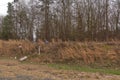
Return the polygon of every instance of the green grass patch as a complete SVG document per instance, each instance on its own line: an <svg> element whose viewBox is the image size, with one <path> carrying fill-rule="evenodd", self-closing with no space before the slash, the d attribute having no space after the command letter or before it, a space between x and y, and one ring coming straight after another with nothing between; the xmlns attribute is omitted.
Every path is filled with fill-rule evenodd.
<svg viewBox="0 0 120 80"><path fill-rule="evenodd" d="M103 49L107 50L107 51L112 49L112 46L108 45L103 45Z"/></svg>
<svg viewBox="0 0 120 80"><path fill-rule="evenodd" d="M57 69L68 70L73 70L85 72L91 72L96 73L97 72L105 74L111 74L116 75L120 75L120 70L109 69L105 69L101 68L103 69L97 68L93 68L86 66L74 65L60 64L48 64L49 67L52 67Z"/></svg>

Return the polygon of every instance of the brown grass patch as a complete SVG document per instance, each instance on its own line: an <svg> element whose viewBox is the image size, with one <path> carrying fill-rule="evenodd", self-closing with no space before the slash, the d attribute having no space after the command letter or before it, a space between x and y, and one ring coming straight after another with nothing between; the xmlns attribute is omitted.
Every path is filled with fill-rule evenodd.
<svg viewBox="0 0 120 80"><path fill-rule="evenodd" d="M29 41L25 40L19 40L21 41L14 40L4 41L0 40L0 55L5 56L10 56L15 57L15 56L19 57L27 55L30 55L31 57L27 60L31 61L40 62L51 62L49 63L56 62L65 62L69 63L69 62L81 64L81 63L90 64L99 63L106 64L110 62L117 63L115 64L120 65L120 60L119 62L120 56L120 44L119 40L118 42L61 42L63 41L57 42L53 41L47 44L46 44L41 40L39 40L37 44L35 44ZM34 54L37 52L36 46L37 46L40 45L41 47L41 55L36 55L32 56ZM22 46L22 51L18 48L19 44L23 45Z"/></svg>

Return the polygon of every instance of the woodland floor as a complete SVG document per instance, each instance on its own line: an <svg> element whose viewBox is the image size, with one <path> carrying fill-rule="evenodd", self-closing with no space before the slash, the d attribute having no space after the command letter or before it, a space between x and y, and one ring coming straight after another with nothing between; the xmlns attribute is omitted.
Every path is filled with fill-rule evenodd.
<svg viewBox="0 0 120 80"><path fill-rule="evenodd" d="M102 74L98 72L97 73L85 72L78 71L68 70L59 70L51 67L47 67L49 66L45 64L41 64L37 65L39 64L22 63L18 61L6 59L0 59L0 80L120 80L120 75Z"/></svg>

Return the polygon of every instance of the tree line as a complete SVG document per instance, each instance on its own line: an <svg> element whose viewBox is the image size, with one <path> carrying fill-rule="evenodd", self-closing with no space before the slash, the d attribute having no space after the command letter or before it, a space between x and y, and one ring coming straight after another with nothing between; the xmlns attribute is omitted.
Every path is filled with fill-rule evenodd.
<svg viewBox="0 0 120 80"><path fill-rule="evenodd" d="M45 40L45 39L49 41L54 38L55 39L60 39L66 41L66 40L79 41L91 40L92 41L105 41L113 39L120 39L120 0L30 0L26 2L24 1L26 0L14 0L14 2L10 3L8 3L8 15L5 16L0 18L0 38L8 40L9 39L24 39L33 40L37 38L37 39L41 39Z"/></svg>

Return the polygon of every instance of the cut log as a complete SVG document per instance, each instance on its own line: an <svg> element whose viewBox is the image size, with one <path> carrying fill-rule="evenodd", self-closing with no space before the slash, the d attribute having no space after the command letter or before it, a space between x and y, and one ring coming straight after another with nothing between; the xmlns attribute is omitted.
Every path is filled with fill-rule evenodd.
<svg viewBox="0 0 120 80"><path fill-rule="evenodd" d="M26 56L23 57L18 60L23 61L25 60L29 57Z"/></svg>

